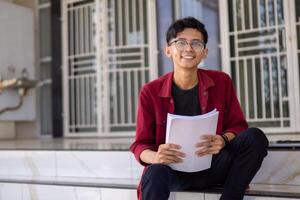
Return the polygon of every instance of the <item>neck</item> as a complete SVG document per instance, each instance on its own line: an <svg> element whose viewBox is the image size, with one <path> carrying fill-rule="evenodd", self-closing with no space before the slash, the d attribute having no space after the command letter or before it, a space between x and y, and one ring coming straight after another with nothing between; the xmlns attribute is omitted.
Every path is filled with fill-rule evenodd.
<svg viewBox="0 0 300 200"><path fill-rule="evenodd" d="M185 90L193 88L198 82L197 71L197 67L196 69L186 70L174 69L174 71L173 80L178 87Z"/></svg>

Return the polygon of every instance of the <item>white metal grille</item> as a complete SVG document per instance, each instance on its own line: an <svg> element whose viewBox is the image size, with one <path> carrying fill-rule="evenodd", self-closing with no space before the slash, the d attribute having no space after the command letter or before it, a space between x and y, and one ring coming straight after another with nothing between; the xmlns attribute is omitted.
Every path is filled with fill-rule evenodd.
<svg viewBox="0 0 300 200"><path fill-rule="evenodd" d="M92 132L97 132L97 113L95 107L97 106L96 89L96 78L95 47L94 43L95 39L94 28L95 5L93 1L79 1L77 2L66 4L66 19L68 23L66 31L67 38L67 57L66 76L67 81L65 95L67 95L67 111L65 115L69 116L67 121L68 127L67 131L71 133Z"/></svg>
<svg viewBox="0 0 300 200"><path fill-rule="evenodd" d="M66 57L64 66L66 75L65 88L65 127L66 135L77 135L81 136L96 135L103 135L133 132L135 125L136 109L138 92L142 84L157 76L156 67L156 42L152 36L156 34L155 29L155 11L153 8L155 5L155 1L139 0L127 0L123 1L113 0L75 0L66 2L62 11L65 12L65 41L66 45L65 52Z"/></svg>
<svg viewBox="0 0 300 200"><path fill-rule="evenodd" d="M289 17L287 1L279 0L227 0L227 6L228 22L229 28L227 38L229 49L228 53L223 53L224 58L227 54L230 57L226 70L230 72L234 81L241 104L250 126L256 126L264 128L268 132L277 132L294 131L296 127L295 120L296 115L294 93L290 80L293 76L293 67L290 61L293 57L294 53L288 47L287 35L289 30L288 24ZM223 38L223 44L225 43Z"/></svg>
<svg viewBox="0 0 300 200"><path fill-rule="evenodd" d="M147 21L147 0L127 0L123 1L113 0L109 0L108 3L109 13L108 17L109 24L108 57L108 70L107 75L109 78L109 95L110 99L109 103L110 123L110 131L134 130L135 126L135 115L138 91L142 84L149 81L150 77L149 60L149 45Z"/></svg>

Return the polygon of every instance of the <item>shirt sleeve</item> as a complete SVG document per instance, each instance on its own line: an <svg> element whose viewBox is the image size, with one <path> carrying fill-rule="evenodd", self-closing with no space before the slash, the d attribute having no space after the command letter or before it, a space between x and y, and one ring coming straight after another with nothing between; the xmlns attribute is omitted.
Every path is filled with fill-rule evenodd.
<svg viewBox="0 0 300 200"><path fill-rule="evenodd" d="M155 148L155 119L154 110L151 102L151 94L149 90L145 85L141 90L139 97L138 104L137 112L136 129L136 133L135 140L131 146L130 145L130 150L134 155L137 161L143 165L147 165L147 164L140 160L140 154L146 149L154 150Z"/></svg>
<svg viewBox="0 0 300 200"><path fill-rule="evenodd" d="M223 127L224 133L229 132L231 132L237 135L238 134L248 128L248 125L245 118L239 102L237 98L235 90L232 82L229 76L228 76L226 85L228 89L225 95L226 95L226 107Z"/></svg>

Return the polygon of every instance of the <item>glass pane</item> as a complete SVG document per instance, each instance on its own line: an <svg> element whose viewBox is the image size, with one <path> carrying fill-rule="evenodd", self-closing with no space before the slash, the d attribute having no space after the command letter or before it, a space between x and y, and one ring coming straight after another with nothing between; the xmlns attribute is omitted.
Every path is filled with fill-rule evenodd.
<svg viewBox="0 0 300 200"><path fill-rule="evenodd" d="M39 4L49 3L51 1L49 0L39 0Z"/></svg>
<svg viewBox="0 0 300 200"><path fill-rule="evenodd" d="M300 22L300 1L299 0L295 0L295 4L296 14L296 21L299 22Z"/></svg>
<svg viewBox="0 0 300 200"><path fill-rule="evenodd" d="M47 84L40 87L40 100L41 104L40 111L41 131L41 135L51 135L52 133L52 99L51 84Z"/></svg>
<svg viewBox="0 0 300 200"><path fill-rule="evenodd" d="M40 52L40 58L43 58L51 56L51 14L50 7L42 9L39 10L39 26L40 40L39 45L40 43L40 49L39 54Z"/></svg>
<svg viewBox="0 0 300 200"><path fill-rule="evenodd" d="M40 66L40 80L52 79L51 78L51 62L43 62L45 63L41 63Z"/></svg>

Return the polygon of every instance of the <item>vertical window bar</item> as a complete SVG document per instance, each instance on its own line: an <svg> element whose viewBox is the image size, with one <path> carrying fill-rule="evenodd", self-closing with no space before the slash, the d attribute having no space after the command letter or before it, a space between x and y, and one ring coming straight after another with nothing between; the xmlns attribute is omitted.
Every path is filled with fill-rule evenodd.
<svg viewBox="0 0 300 200"><path fill-rule="evenodd" d="M75 122L75 105L74 90L75 90L74 85L74 80L71 76L69 79L70 87L70 91L71 89L70 94L71 94L70 97L71 102L69 103L71 104L70 107L71 108L70 111L71 117L68 118L71 118L71 123L69 124L73 127L76 123Z"/></svg>
<svg viewBox="0 0 300 200"><path fill-rule="evenodd" d="M273 91L273 83L272 68L272 60L270 55L268 56L268 60L269 76L269 80L270 96L270 100L271 114L271 118L275 119L273 118L275 118L274 111L274 101L273 94L274 96Z"/></svg>
<svg viewBox="0 0 300 200"><path fill-rule="evenodd" d="M82 99L82 105L81 103L82 109L82 122L86 127L87 123L86 120L86 116L87 112L86 111L87 107L86 96L86 89L85 91L86 85L86 81L87 77L85 74L82 78L81 85L82 95L81 93Z"/></svg>
<svg viewBox="0 0 300 200"><path fill-rule="evenodd" d="M278 92L279 100L278 98L279 107L280 125L282 127L284 126L283 121L284 121L283 116L283 111L282 106L283 108L283 101L282 103L283 98L282 95L281 80L282 82L280 72L281 72L280 67L280 43L279 32L278 13L278 9L276 0L274 2L274 9L275 15L274 13L275 18L276 32L276 41L277 51L276 56L277 66L277 70L278 88Z"/></svg>
<svg viewBox="0 0 300 200"><path fill-rule="evenodd" d="M127 93L128 110L128 123L132 123L132 102L131 98L132 100L131 92L132 94L131 81L131 70L127 72L127 81L126 88L127 86L127 91L128 95Z"/></svg>
<svg viewBox="0 0 300 200"><path fill-rule="evenodd" d="M134 92L135 96L134 94L134 99L138 99L139 90L139 86L138 83L139 85L138 80L138 70L135 70L133 74L134 82ZM134 108L137 108L137 106L136 104Z"/></svg>
<svg viewBox="0 0 300 200"><path fill-rule="evenodd" d="M84 52L83 45L84 47L84 40L83 36L84 38L83 31L84 33L83 26L83 8L85 7L80 7L78 11L79 11L79 15L80 19L79 24L80 31L79 35L80 33L79 39L80 37L80 54L83 54Z"/></svg>
<svg viewBox="0 0 300 200"><path fill-rule="evenodd" d="M119 46L123 46L124 42L123 44L123 38L122 29L123 31L122 22L122 17L124 16L122 12L122 2L124 1L118 1L118 22L117 20L118 26L118 34L117 32L119 39Z"/></svg>
<svg viewBox="0 0 300 200"><path fill-rule="evenodd" d="M144 32L147 30L144 30L144 17L146 10L143 9L143 4L145 3L146 5L146 9L147 7L147 2L142 1L144 0L140 0L139 7L140 5L140 26L141 30L142 44L146 43L145 42L145 36ZM142 66L140 67L145 68L145 52L143 47L141 47L142 57L141 55L142 62ZM142 84L145 83L145 75L142 70L140 74L141 76L141 80ZM148 46L147 47L148 49Z"/></svg>
<svg viewBox="0 0 300 200"><path fill-rule="evenodd" d="M236 88L238 99L241 100L241 93L240 89L241 91L240 84L240 70L239 61L237 58L236 63L236 75L237 73L236 80L236 87L238 88Z"/></svg>
<svg viewBox="0 0 300 200"><path fill-rule="evenodd" d="M113 83L113 95L114 93L113 99L113 103L114 119L112 124L117 124L118 120L118 104L117 100L119 97L119 95L117 91L118 83L117 76L117 72L115 67L115 70L112 71Z"/></svg>
<svg viewBox="0 0 300 200"><path fill-rule="evenodd" d="M245 24L246 24L245 9L244 4L244 0L239 0L241 1L240 5L241 15L241 25L242 25L241 29L244 30L246 29Z"/></svg>
<svg viewBox="0 0 300 200"><path fill-rule="evenodd" d="M124 8L125 6L125 16L126 16L128 17L124 17L125 23L124 39L124 43L125 45L129 45L129 40L128 42L129 36L129 16L128 18L129 14L129 11L128 0L125 0L125 2L123 1L125 5Z"/></svg>
<svg viewBox="0 0 300 200"><path fill-rule="evenodd" d="M94 52L94 48L93 43L94 39L93 32L93 19L92 21L93 17L92 19L93 15L92 17L93 8L91 7L90 7L88 9L88 16L89 16L88 20L89 40L89 52Z"/></svg>
<svg viewBox="0 0 300 200"><path fill-rule="evenodd" d="M252 76L253 90L253 94L257 94L256 85L256 81L255 66L255 59L253 56L251 59L252 64L251 68L252 66ZM254 119L258 119L258 115L257 112L258 114L257 109L258 111L257 103L257 99L254 95L253 99L254 103Z"/></svg>
<svg viewBox="0 0 300 200"><path fill-rule="evenodd" d="M144 15L143 4L143 0L139 0L139 12L140 10L139 14L140 24L139 28L140 26L141 36L141 43L143 44L145 43L144 32L145 31L144 28ZM143 50L142 53L144 54Z"/></svg>
<svg viewBox="0 0 300 200"><path fill-rule="evenodd" d="M113 21L112 20L113 25L112 26L113 32L112 36L113 42L112 41L113 46L116 46L116 17L115 12L117 8L116 7L116 3L114 2L118 0L112 0L113 18L112 17Z"/></svg>
<svg viewBox="0 0 300 200"><path fill-rule="evenodd" d="M265 97L265 91L264 78L265 74L264 76L263 63L263 58L261 54L260 56L260 67L261 73L260 71L261 77L262 95L261 94L262 98L262 113L263 119L266 119L266 112Z"/></svg>
<svg viewBox="0 0 300 200"><path fill-rule="evenodd" d="M79 40L80 42L79 34L80 30L79 25L79 12L77 8L73 11L75 11L75 19L76 29L75 33L76 39L75 44L76 48L75 55L78 55L80 51L79 46Z"/></svg>
<svg viewBox="0 0 300 200"><path fill-rule="evenodd" d="M70 38L70 40L69 40L70 42L70 53L69 51L68 55L74 55L74 29L73 31L74 27L74 14L73 10L68 11L70 14L70 27L69 25L70 29L68 34Z"/></svg>
<svg viewBox="0 0 300 200"><path fill-rule="evenodd" d="M253 12L252 8L253 10L252 5L252 0L248 0L249 15L249 19L250 29L252 30L254 26L253 23Z"/></svg>
<svg viewBox="0 0 300 200"><path fill-rule="evenodd" d="M92 124L91 125L90 115L91 113L90 112L92 108L91 103L90 86L91 88L91 75L89 75L87 79L86 89L85 87L86 92L87 106L86 104L87 110L86 115L87 117L86 122L87 120L87 125L91 126Z"/></svg>
<svg viewBox="0 0 300 200"><path fill-rule="evenodd" d="M265 2L265 12L266 20L265 18L266 26L267 27L269 27L269 11L268 0L264 0Z"/></svg>
<svg viewBox="0 0 300 200"><path fill-rule="evenodd" d="M260 0L256 0L257 4L257 16L258 28L261 28L261 15L260 4Z"/></svg>
<svg viewBox="0 0 300 200"><path fill-rule="evenodd" d="M242 59L243 63L244 71L243 69L244 75L244 88L243 88L245 92L245 110L247 118L251 117L250 116L249 111L250 104L249 106L249 93L248 78L247 72L248 70L247 71L248 66L247 65L246 58L244 58Z"/></svg>
<svg viewBox="0 0 300 200"><path fill-rule="evenodd" d="M232 0L235 2L232 4L233 8L233 12L234 18L233 16L234 24L234 28L233 33L234 33L233 37L234 45L235 54L234 56L236 61L237 61L236 59L238 56L238 51L237 36L237 30L238 32L237 24L237 20L236 16L237 18L236 12L237 14L236 7L236 0ZM239 94L239 90L237 90L238 92ZM238 75L238 70L237 73Z"/></svg>
<svg viewBox="0 0 300 200"><path fill-rule="evenodd" d="M89 53L88 48L89 39L88 34L88 11L89 5L85 7L84 8L84 23L83 25L85 33L84 34L85 38L84 36L84 51L85 53Z"/></svg>
<svg viewBox="0 0 300 200"><path fill-rule="evenodd" d="M133 26L132 32L137 33L137 29L136 26L137 28L136 22L137 24L136 17L137 17L136 12L136 0L132 0L132 20L133 18L132 24L132 28ZM136 41L135 40L135 44L138 44L138 37L135 37Z"/></svg>
<svg viewBox="0 0 300 200"><path fill-rule="evenodd" d="M124 73L121 69L119 72L120 80L119 80L120 96L120 108L121 108L119 113L121 116L121 122L120 122L121 124L125 123L125 115L124 100L125 100L124 95L125 97L124 92L124 87L123 89L124 85L124 74L122 73Z"/></svg>
<svg viewBox="0 0 300 200"><path fill-rule="evenodd" d="M75 81L76 85L75 83L76 93L75 99L76 103L76 127L77 127L79 123L80 115L79 110L80 112L79 98L80 98L79 94L79 90L78 77L74 77L75 79Z"/></svg>

